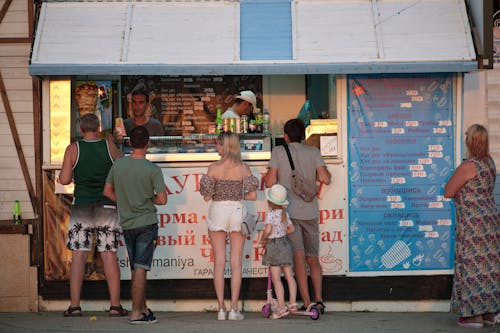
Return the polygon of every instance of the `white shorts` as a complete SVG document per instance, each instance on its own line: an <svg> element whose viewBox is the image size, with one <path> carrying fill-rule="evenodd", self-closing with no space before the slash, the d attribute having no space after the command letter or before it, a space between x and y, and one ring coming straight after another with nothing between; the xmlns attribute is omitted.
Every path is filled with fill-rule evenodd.
<svg viewBox="0 0 500 333"><path fill-rule="evenodd" d="M210 207L209 212L207 219L207 223L209 231L214 231L237 232L241 231L241 225L243 216L246 212L246 208L241 201L213 201Z"/></svg>

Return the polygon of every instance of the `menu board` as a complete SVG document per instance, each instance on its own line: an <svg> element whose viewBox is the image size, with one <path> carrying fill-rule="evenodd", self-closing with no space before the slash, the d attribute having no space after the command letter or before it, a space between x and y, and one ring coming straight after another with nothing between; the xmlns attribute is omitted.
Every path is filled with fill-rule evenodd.
<svg viewBox="0 0 500 333"><path fill-rule="evenodd" d="M350 76L348 80L349 192L350 272L385 271L446 270L453 268L454 226L453 202L443 197L444 185L454 169L454 141L453 78L451 74L426 75L370 76Z"/></svg>
<svg viewBox="0 0 500 333"><path fill-rule="evenodd" d="M233 75L229 76L123 76L121 81L122 85L122 112L124 118L130 117L132 112L130 104L131 94L134 90L145 90L149 95L149 105L147 109L147 113L161 122L165 128L165 135L182 135L211 133L215 120L217 107L220 106L223 112L233 104L240 91L249 90L253 91L257 98L257 105L262 107L262 76L256 75Z"/></svg>

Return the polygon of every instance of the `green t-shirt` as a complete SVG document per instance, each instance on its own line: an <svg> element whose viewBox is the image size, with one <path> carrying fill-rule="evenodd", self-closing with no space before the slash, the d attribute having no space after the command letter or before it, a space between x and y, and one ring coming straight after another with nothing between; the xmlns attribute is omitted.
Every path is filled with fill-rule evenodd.
<svg viewBox="0 0 500 333"><path fill-rule="evenodd" d="M158 223L157 214L157 210L153 202L154 194L164 192L166 189L161 169L156 165L145 159L134 159L129 156L116 160L108 175L106 182L112 184L115 190L117 201L117 205L120 218L120 223L123 230L132 229L147 225Z"/></svg>

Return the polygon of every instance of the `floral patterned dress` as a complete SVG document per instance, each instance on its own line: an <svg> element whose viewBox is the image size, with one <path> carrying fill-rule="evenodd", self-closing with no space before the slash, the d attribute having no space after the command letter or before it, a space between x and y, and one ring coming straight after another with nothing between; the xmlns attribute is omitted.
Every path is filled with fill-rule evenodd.
<svg viewBox="0 0 500 333"><path fill-rule="evenodd" d="M495 165L491 157L484 160L470 159L476 165L477 175L470 180L460 189L455 198L456 212L455 274L454 278L451 303L451 311L464 317L468 317L488 313L495 313L500 311L500 218L493 195L496 175Z"/></svg>

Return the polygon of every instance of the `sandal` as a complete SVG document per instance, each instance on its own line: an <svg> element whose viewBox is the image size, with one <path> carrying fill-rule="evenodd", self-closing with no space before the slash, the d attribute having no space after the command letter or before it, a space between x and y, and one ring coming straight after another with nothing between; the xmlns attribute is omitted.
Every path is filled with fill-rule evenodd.
<svg viewBox="0 0 500 333"><path fill-rule="evenodd" d="M323 303L322 301L315 301L316 306L322 315L323 314L324 314L326 307Z"/></svg>
<svg viewBox="0 0 500 333"><path fill-rule="evenodd" d="M297 303L289 303L287 306L291 313L292 312L296 312L298 311L298 307Z"/></svg>
<svg viewBox="0 0 500 333"><path fill-rule="evenodd" d="M70 305L67 310L64 311L63 316L66 317L81 317L82 315L80 306L72 307Z"/></svg>
<svg viewBox="0 0 500 333"><path fill-rule="evenodd" d="M120 305L118 306L110 306L109 311L109 316L112 317L120 317L127 316L129 312ZM115 312L112 312L113 311Z"/></svg>
<svg viewBox="0 0 500 333"><path fill-rule="evenodd" d="M290 310L289 312L285 305L284 307L278 309L278 311L274 312L270 317L270 319L278 319L286 316L290 314Z"/></svg>

